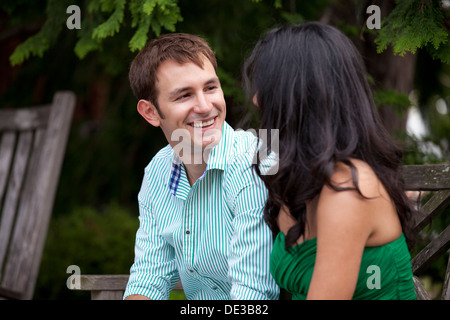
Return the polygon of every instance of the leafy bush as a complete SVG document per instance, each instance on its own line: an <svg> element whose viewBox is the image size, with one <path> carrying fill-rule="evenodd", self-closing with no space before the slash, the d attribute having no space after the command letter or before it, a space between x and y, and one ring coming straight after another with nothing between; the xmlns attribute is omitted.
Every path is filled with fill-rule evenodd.
<svg viewBox="0 0 450 320"><path fill-rule="evenodd" d="M77 265L80 269L82 274L128 274L134 258L134 248L135 234L139 224L137 214L115 204L110 204L102 210L98 211L90 207L79 207L67 214L54 216L50 224L45 248L35 291L35 299L90 299L90 294L86 292L72 291L67 288L66 281L71 274L66 272L69 265Z"/></svg>

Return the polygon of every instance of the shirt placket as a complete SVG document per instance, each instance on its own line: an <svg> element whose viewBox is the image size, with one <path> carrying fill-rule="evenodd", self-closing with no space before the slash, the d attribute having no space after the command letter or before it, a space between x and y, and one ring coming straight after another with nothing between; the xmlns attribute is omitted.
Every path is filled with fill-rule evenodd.
<svg viewBox="0 0 450 320"><path fill-rule="evenodd" d="M186 200L186 204L184 208L183 216L184 248L184 259L186 264L187 272L192 276L198 278L198 273L194 266L195 261L196 247L196 241L195 226L197 222L196 219L196 211L195 199L197 198L198 186L201 179L198 179L191 188Z"/></svg>

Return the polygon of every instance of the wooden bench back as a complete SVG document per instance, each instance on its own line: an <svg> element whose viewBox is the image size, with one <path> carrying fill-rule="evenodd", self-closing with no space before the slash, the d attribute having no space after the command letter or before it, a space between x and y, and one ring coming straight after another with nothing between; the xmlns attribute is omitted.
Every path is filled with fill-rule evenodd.
<svg viewBox="0 0 450 320"><path fill-rule="evenodd" d="M441 213L448 215L450 210L450 164L438 164L436 165L411 165L403 167L403 174L408 190L420 191L418 202L421 212L420 216L416 217L415 226L415 230L418 236L418 245L422 242L426 242L425 247L412 258L412 267L414 275L418 276L424 273L430 265L440 257L449 253L446 253L450 247L450 225L444 226L444 230L437 235L427 235L424 229ZM450 300L450 258L447 258L447 265L441 298L445 300ZM430 296L416 276L415 278L416 292L418 299L430 299ZM426 202L421 199L428 199Z"/></svg>
<svg viewBox="0 0 450 320"><path fill-rule="evenodd" d="M75 103L75 95L70 92L57 92L51 105L19 109L0 109L0 297L11 299L31 299L33 294L52 209L61 167L65 150Z"/></svg>

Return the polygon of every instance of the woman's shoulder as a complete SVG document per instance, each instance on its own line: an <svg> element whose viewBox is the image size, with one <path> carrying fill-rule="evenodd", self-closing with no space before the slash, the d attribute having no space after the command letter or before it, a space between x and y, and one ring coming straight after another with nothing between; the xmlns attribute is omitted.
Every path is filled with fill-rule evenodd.
<svg viewBox="0 0 450 320"><path fill-rule="evenodd" d="M375 210L378 210L378 201L373 199L381 199L380 195L384 195L384 191L381 190L382 186L375 173L367 163L361 160L351 159L350 164L341 162L336 163L334 172L331 177L331 185L324 185L320 193L317 211L319 223L332 225L339 224L344 225L348 223L357 229L362 228L369 228L368 233L372 231L373 214Z"/></svg>
<svg viewBox="0 0 450 320"><path fill-rule="evenodd" d="M324 186L321 193L318 213L321 222L328 223L349 223L358 229L366 229L368 238L366 245L370 246L382 244L389 242L398 237L401 233L401 229L395 207L391 199L381 181L371 166L367 163L361 160L351 158L350 162L353 167L353 175L352 172L352 167L345 163L337 163L333 174L331 178L331 183L336 187L348 191L342 191L336 190L329 186Z"/></svg>
<svg viewBox="0 0 450 320"><path fill-rule="evenodd" d="M380 180L371 166L366 162L362 160L351 158L353 159L349 159L349 163L339 162L335 164L334 171L331 177L330 181L332 185L338 188L359 189L361 195L365 196L362 198L372 198L384 195L385 191Z"/></svg>

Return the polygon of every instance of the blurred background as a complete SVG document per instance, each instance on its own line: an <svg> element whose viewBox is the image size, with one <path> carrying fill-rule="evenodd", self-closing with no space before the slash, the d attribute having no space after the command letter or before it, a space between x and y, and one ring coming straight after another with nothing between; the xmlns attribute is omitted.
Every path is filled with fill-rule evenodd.
<svg viewBox="0 0 450 320"><path fill-rule="evenodd" d="M35 293L35 299L89 299L89 293L69 291L66 286L67 266L78 265L83 274L127 274L133 261L135 233L138 226L137 196L145 167L158 150L167 144L160 130L149 125L136 111L136 101L128 84L128 66L141 47L150 39L162 33L175 32L193 33L205 37L217 55L219 67L218 71L227 103L227 121L235 128L258 128L257 111L245 97L240 84L242 64L261 35L276 25L309 21L320 21L336 26L352 39L364 58L379 110L385 125L405 151L404 164L449 162L450 116L450 46L448 42L448 1L422 0L382 0L378 1L330 0L305 1L299 0L178 0L103 0L81 1L51 0L0 0L0 108L16 108L50 103L57 90L70 90L76 93L77 103ZM442 286L445 261L438 261L422 279L428 288ZM365 11L372 3L380 7L382 24L380 30L367 28L366 21L371 15ZM69 29L65 23L72 13L66 13L67 6L74 4L81 8L81 29ZM429 230L430 235L449 223L449 215L447 211Z"/></svg>

